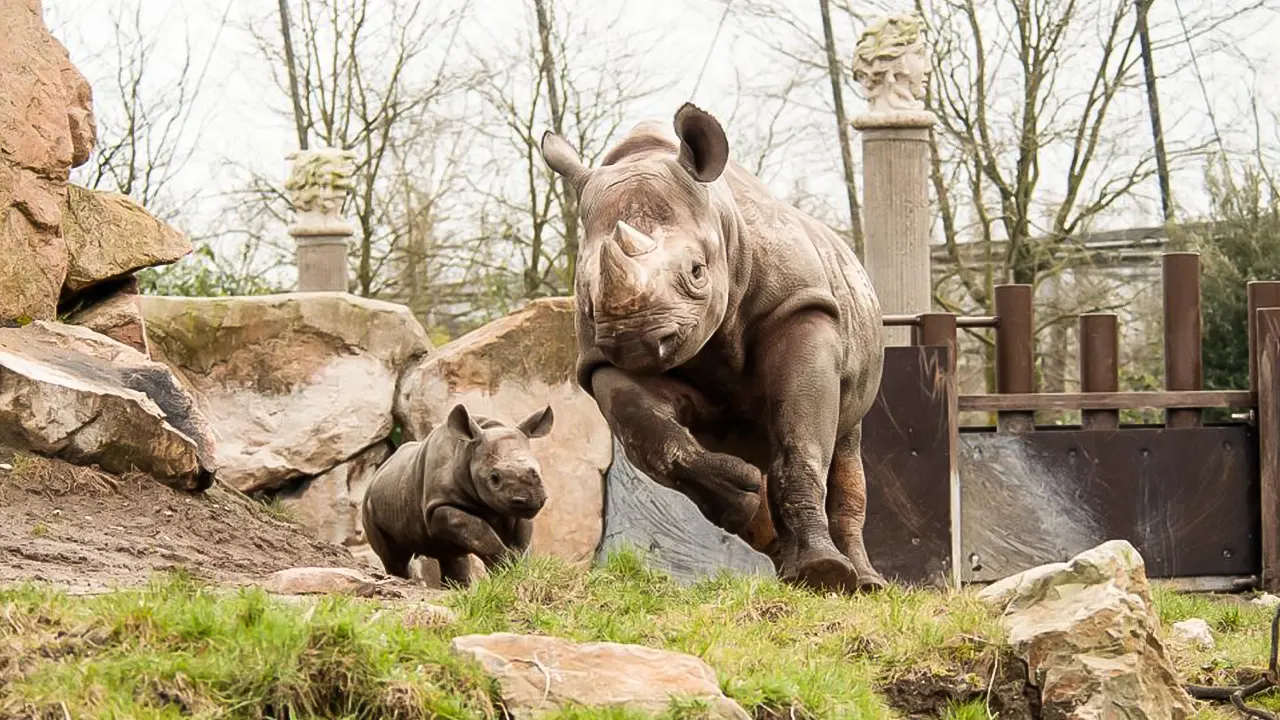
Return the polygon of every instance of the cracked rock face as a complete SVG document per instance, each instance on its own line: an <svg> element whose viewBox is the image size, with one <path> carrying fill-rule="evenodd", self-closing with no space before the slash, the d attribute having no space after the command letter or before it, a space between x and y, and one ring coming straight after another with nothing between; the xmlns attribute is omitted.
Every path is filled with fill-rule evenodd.
<svg viewBox="0 0 1280 720"><path fill-rule="evenodd" d="M141 296L148 343L154 357L169 366L197 400L219 443L214 463L219 479L244 492L289 489L304 479L319 476L386 440L393 429L392 404L402 367L431 348L425 332L406 307L341 293L318 292L231 298L186 298Z"/></svg>
<svg viewBox="0 0 1280 720"><path fill-rule="evenodd" d="M6 0L0 4L0 94L0 319L53 319L70 262L68 248L60 226L69 170L87 161L96 139L89 84L70 61L66 49L50 34L44 22L41 0Z"/></svg>
<svg viewBox="0 0 1280 720"><path fill-rule="evenodd" d="M167 368L151 361L133 349L82 327L38 321L22 328L0 328L0 443L81 465L96 464L110 473L142 471L179 490L203 490L212 483L206 462L215 453L212 436L198 411Z"/></svg>

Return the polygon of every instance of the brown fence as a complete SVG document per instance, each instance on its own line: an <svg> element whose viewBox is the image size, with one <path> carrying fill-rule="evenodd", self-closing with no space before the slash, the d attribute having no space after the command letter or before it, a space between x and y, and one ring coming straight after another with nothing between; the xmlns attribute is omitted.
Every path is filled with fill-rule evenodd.
<svg viewBox="0 0 1280 720"><path fill-rule="evenodd" d="M869 552L902 581L938 581L938 567L946 568L952 581L989 581L1042 563L1060 561L1112 537L1128 539L1143 553L1151 577L1180 578L1201 587L1280 586L1280 282L1251 282L1248 288L1250 385L1246 390L1203 390L1199 255L1179 252L1163 255L1164 391L1119 391L1119 326L1115 314L1094 313L1079 316L1080 393L1037 393L1033 354L1034 311L1031 285L1009 284L995 287L995 316L967 317L944 313L885 317L885 326L912 326L915 348L886 348L886 371L879 401L867 419L866 457L870 487ZM994 328L996 393L957 396L955 370L957 328ZM937 427L939 418L912 418L913 413L936 413L945 407L947 437L921 444L904 437L903 427ZM1080 410L1080 426L1035 425L1035 411ZM1121 409L1163 409L1163 424L1122 425ZM900 516L938 518L945 497L950 527L933 527L927 537ZM958 427L959 411L996 412L996 427ZM1205 408L1249 410L1247 421L1205 423ZM927 547L930 558L905 550ZM912 462L893 456L906 452Z"/></svg>

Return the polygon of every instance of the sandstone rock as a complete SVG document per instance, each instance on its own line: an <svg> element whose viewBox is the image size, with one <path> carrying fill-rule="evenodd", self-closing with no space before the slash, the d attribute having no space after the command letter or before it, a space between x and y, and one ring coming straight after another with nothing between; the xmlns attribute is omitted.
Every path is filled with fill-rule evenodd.
<svg viewBox="0 0 1280 720"><path fill-rule="evenodd" d="M131 277L105 298L78 310L67 318L67 322L90 329L131 347L143 354L149 356L150 352L147 344L136 278Z"/></svg>
<svg viewBox="0 0 1280 720"><path fill-rule="evenodd" d="M0 443L80 464L96 464L110 472L143 471L176 488L204 490L212 483L205 461L215 452L211 433L192 402L165 366L155 363L125 345L82 327L37 321L22 328L0 328Z"/></svg>
<svg viewBox="0 0 1280 720"><path fill-rule="evenodd" d="M68 184L61 215L62 231L66 241L71 260L65 283L66 290L75 293L100 282L121 277L140 269L175 262L192 251L191 243L182 233L148 214L143 208L124 195L86 189Z"/></svg>
<svg viewBox="0 0 1280 720"><path fill-rule="evenodd" d="M476 659L498 683L503 703L515 720L524 720L546 716L568 705L629 710L656 714L667 710L674 699L700 699L708 705L710 711L698 717L744 720L750 715L720 691L715 671L697 657L640 646L611 643L577 644L553 637L499 633L488 635L468 635L455 638L450 647L455 653Z"/></svg>
<svg viewBox="0 0 1280 720"><path fill-rule="evenodd" d="M1172 636L1180 641L1188 644L1197 645L1205 649L1212 649L1215 645L1211 629L1205 620L1198 618L1192 618L1172 624Z"/></svg>
<svg viewBox="0 0 1280 720"><path fill-rule="evenodd" d="M333 594L360 594L368 591L376 585L374 579L355 570L346 568L300 567L278 571L270 576L262 583L262 587L269 592L281 595Z"/></svg>
<svg viewBox="0 0 1280 720"><path fill-rule="evenodd" d="M91 151L95 134L89 84L70 61L65 48L50 34L43 20L41 0L6 0L0 7L0 89L0 224L0 319L53 319L69 263L68 248L60 230L61 211L69 169L86 161Z"/></svg>
<svg viewBox="0 0 1280 720"><path fill-rule="evenodd" d="M142 296L143 315L153 356L169 365L193 393L219 441L215 465L220 479L245 492L285 488L301 477L320 475L389 437L393 426L391 411L401 367L431 347L423 329L406 307L341 293L314 292L245 297L185 298Z"/></svg>
<svg viewBox="0 0 1280 720"><path fill-rule="evenodd" d="M423 439L457 402L465 402L473 413L492 416L515 422L550 402L556 415L551 435L530 443L542 466L549 500L535 521L531 554L556 556L578 565L589 565L602 534L603 476L612 458L610 432L594 401L572 381L577 350L573 322L574 305L569 297L534 300L524 308L457 339L409 367L402 377L394 411L408 439Z"/></svg>
<svg viewBox="0 0 1280 720"><path fill-rule="evenodd" d="M1136 720L1183 720L1192 716L1195 710L1166 655L1141 556L1127 541L1112 540L1077 556L1068 562L1029 570L987 587L978 596L1004 612L1001 619L1014 651L1027 662L1031 683L1040 688L1044 716L1072 720L1102 720L1119 716Z"/></svg>
<svg viewBox="0 0 1280 720"><path fill-rule="evenodd" d="M316 539L334 544L351 546L365 543L359 508L366 489L378 467L391 453L389 443L379 443L346 462L317 477L303 481L298 487L280 492L275 497L295 515L298 522L311 530Z"/></svg>

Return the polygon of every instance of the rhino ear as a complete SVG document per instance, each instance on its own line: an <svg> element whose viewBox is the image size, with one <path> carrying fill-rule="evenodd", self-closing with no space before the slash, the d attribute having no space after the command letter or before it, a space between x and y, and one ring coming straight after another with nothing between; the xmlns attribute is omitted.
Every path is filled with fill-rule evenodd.
<svg viewBox="0 0 1280 720"><path fill-rule="evenodd" d="M539 438L548 434L551 430L554 423L554 414L551 406L547 405L543 410L536 411L519 423L518 429L529 438Z"/></svg>
<svg viewBox="0 0 1280 720"><path fill-rule="evenodd" d="M679 162L698 182L707 183L715 181L722 173L729 159L729 148L727 138L721 126L714 116L690 103L685 103L676 113L674 121L675 132L680 139Z"/></svg>
<svg viewBox="0 0 1280 720"><path fill-rule="evenodd" d="M569 144L566 140L552 131L547 130L542 137L540 145L542 156L547 166L560 176L579 187L584 183L589 170L582 161L579 155Z"/></svg>
<svg viewBox="0 0 1280 720"><path fill-rule="evenodd" d="M451 411L446 421L448 428L457 435L465 440L472 441L478 439L481 434L481 429L469 412L464 404L458 403Z"/></svg>

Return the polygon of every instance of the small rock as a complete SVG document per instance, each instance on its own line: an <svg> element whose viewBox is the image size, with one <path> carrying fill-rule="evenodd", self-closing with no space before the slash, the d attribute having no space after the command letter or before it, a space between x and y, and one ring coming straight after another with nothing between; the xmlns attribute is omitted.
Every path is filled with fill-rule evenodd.
<svg viewBox="0 0 1280 720"><path fill-rule="evenodd" d="M457 622L459 618L456 612L449 608L428 603L424 603L407 611L403 616L404 626L422 629L427 629L451 625Z"/></svg>
<svg viewBox="0 0 1280 720"><path fill-rule="evenodd" d="M715 671L697 657L640 646L611 643L578 644L548 636L499 633L487 635L468 635L455 638L450 645L454 653L477 660L498 682L503 704L515 720L534 720L571 705L592 708L611 708L661 714L676 698L699 699L707 702L708 712L698 717L717 720L749 720L750 716L735 702L721 693Z"/></svg>
<svg viewBox="0 0 1280 720"><path fill-rule="evenodd" d="M13 465L6 463L0 463L0 470L5 471L13 471Z"/></svg>
<svg viewBox="0 0 1280 720"><path fill-rule="evenodd" d="M1192 618L1172 624L1172 630L1174 637L1184 642L1198 645L1206 649L1211 649L1216 645L1209 626L1205 620L1198 618Z"/></svg>
<svg viewBox="0 0 1280 720"><path fill-rule="evenodd" d="M1044 716L1067 720L1102 720L1119 716L1132 720L1190 720L1195 709L1168 658L1159 633L1160 622L1153 605L1143 559L1129 542L1114 539L1064 562L1035 568L993 584L980 593L984 600L1003 613L1001 617L1011 648L1027 665L1030 681L1039 688Z"/></svg>
<svg viewBox="0 0 1280 720"><path fill-rule="evenodd" d="M1262 607L1269 608L1273 608L1280 605L1280 597L1269 593L1264 593L1261 595L1253 599L1252 604Z"/></svg>
<svg viewBox="0 0 1280 720"><path fill-rule="evenodd" d="M375 586L374 580L366 575L355 570L344 568L302 567L278 571L267 578L262 586L269 592L280 595L331 594L356 594L368 591Z"/></svg>

